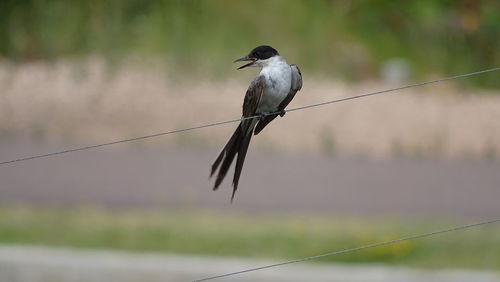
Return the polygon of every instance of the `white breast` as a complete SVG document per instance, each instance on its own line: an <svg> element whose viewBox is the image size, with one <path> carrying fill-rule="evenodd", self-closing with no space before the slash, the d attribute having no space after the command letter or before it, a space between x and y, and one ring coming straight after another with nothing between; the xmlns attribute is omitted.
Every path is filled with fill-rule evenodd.
<svg viewBox="0 0 500 282"><path fill-rule="evenodd" d="M291 70L289 65L280 57L273 57L268 60L275 59L270 61L268 65L263 67L259 75L263 75L266 79L266 87L258 107L258 112L273 112L277 110L279 105L287 96L291 88Z"/></svg>

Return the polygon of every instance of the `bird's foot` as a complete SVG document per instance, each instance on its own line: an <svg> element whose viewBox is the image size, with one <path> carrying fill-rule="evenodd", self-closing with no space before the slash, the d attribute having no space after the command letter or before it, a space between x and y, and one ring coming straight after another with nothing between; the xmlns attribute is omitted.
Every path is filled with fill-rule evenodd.
<svg viewBox="0 0 500 282"><path fill-rule="evenodd" d="M286 114L286 112L284 109L278 112L281 118L282 117Z"/></svg>
<svg viewBox="0 0 500 282"><path fill-rule="evenodd" d="M259 114L259 120L261 121L265 119L269 114L270 113L264 112L260 113Z"/></svg>

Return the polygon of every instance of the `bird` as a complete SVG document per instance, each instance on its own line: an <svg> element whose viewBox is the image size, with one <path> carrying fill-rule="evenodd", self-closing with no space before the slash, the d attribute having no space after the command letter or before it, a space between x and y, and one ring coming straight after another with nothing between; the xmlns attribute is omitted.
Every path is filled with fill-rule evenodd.
<svg viewBox="0 0 500 282"><path fill-rule="evenodd" d="M236 162L232 184L233 188L231 199L232 204L235 195L246 155L252 135L257 135L272 121L279 115L283 117L286 112L285 109L302 87L302 75L298 66L294 64L289 65L283 57L273 47L266 45L262 45L255 48L246 56L235 60L234 62L249 62L237 68L239 70L248 67L260 67L261 70L257 77L252 80L246 92L242 108L242 119L234 132L212 165L211 170L210 177L216 175L213 191L217 190L225 177L233 161L236 156Z"/></svg>

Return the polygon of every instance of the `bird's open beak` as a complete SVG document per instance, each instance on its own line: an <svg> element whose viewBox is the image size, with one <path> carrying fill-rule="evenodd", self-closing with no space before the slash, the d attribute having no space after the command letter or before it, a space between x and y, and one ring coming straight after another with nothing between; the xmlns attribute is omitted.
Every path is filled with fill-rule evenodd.
<svg viewBox="0 0 500 282"><path fill-rule="evenodd" d="M244 65L237 68L238 70L253 65L256 60L255 58L251 58L247 56L240 58L234 61L235 62L246 61L250 61L250 62Z"/></svg>

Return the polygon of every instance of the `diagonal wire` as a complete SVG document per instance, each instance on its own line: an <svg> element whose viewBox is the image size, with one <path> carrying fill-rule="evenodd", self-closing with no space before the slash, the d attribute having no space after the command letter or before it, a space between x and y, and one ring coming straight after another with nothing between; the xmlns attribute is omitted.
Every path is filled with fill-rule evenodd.
<svg viewBox="0 0 500 282"><path fill-rule="evenodd" d="M131 138L114 141L93 145L81 147L43 154L19 158L0 162L0 165L4 165L24 161L52 156L74 152L97 148L112 145L157 137L177 133L221 125L261 117L260 115L255 115L257 116L246 117L201 125L182 129L168 131L154 134ZM283 112L290 112L307 109L350 100L393 92L405 89L423 86L456 79L468 77L500 70L500 66L495 68L488 69L470 73L443 78L430 81L412 84L400 87L394 88L362 94L328 101L299 107L286 110ZM267 115L281 114L281 112L276 112L264 114Z"/></svg>
<svg viewBox="0 0 500 282"><path fill-rule="evenodd" d="M495 68L493 68L479 71L465 74L448 77L419 83L411 84L405 86L389 89L373 92L357 95L339 99L324 102L320 103L303 106L287 110L286 112L296 111L330 104L351 100L371 96L378 95L401 90L428 85L456 79L464 78L481 74L500 70L500 66Z"/></svg>
<svg viewBox="0 0 500 282"><path fill-rule="evenodd" d="M137 137L115 141L77 148L69 149L67 150L32 156L15 159L7 161L0 162L0 165L8 164L23 161L52 156L68 153L96 148L123 143L156 137L193 130L198 129L231 123L239 121L245 119L238 119L230 120L208 124L170 131L154 134Z"/></svg>
<svg viewBox="0 0 500 282"><path fill-rule="evenodd" d="M195 280L192 282L197 282L210 280L222 278L265 269L291 264L312 260L325 257L348 253L375 247L393 244L404 241L433 236L439 234L462 230L484 225L500 222L500 219L496 219L487 221L454 227L447 229L414 235L388 241L376 243L368 245L326 253L314 256L283 262L259 267L224 274Z"/></svg>

